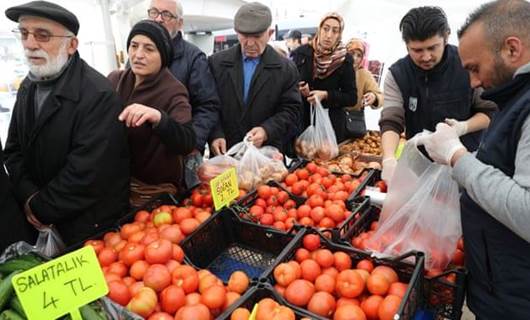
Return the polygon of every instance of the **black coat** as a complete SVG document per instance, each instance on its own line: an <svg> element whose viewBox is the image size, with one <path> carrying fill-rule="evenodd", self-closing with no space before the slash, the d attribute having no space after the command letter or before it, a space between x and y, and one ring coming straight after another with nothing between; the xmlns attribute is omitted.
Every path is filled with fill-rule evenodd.
<svg viewBox="0 0 530 320"><path fill-rule="evenodd" d="M4 251L6 247L15 242L20 241L25 241L31 244L35 244L37 232L35 228L27 221L24 214L18 205L12 193L11 186L9 179L3 167L3 152L1 142L0 143L0 218L4 222L0 224L0 253Z"/></svg>
<svg viewBox="0 0 530 320"><path fill-rule="evenodd" d="M347 54L343 64L329 76L324 79L313 79L313 48L309 45L304 45L297 48L292 54L293 59L299 71L301 80L308 83L310 90L323 90L328 92L328 98L322 102L322 106L329 109L329 114L331 122L335 131L336 137L339 143L348 138L345 131L345 114L344 107L354 106L357 102L357 92L355 74L353 67L353 60L351 55ZM300 133L309 125L309 103L304 98L303 119L304 126L301 128Z"/></svg>
<svg viewBox="0 0 530 320"><path fill-rule="evenodd" d="M208 66L208 62L206 56L199 48L183 39L180 31L172 41L174 53L173 59L169 68L172 74L187 88L189 95L189 100L192 107L192 122L196 137L196 141L195 148L202 152L210 134L219 121L219 114L221 109L218 95L216 89L216 84Z"/></svg>
<svg viewBox="0 0 530 320"><path fill-rule="evenodd" d="M243 105L243 67L241 46L237 45L231 48L215 54L209 58L210 66L215 78L222 106L221 123L214 132L211 140L222 137L226 138L227 148L243 140L246 133L254 127L259 126L263 127L267 133L268 139L264 144L274 146L283 151L283 146L290 128L297 124L300 120L301 110L301 98L298 88L298 73L294 65L287 59L282 57L271 47L267 45L251 81L248 97L248 106Z"/></svg>
<svg viewBox="0 0 530 320"><path fill-rule="evenodd" d="M35 83L26 78L19 89L12 117L5 151L7 168L14 188L15 195L20 204L24 204L31 195L36 194L30 202L31 209L40 222L55 225L67 245L92 235L109 225L126 212L128 205L129 173L129 157L125 126L117 120L123 105L106 78L85 63L76 52L66 70L57 80L52 91L43 105L38 118L34 120L34 107Z"/></svg>

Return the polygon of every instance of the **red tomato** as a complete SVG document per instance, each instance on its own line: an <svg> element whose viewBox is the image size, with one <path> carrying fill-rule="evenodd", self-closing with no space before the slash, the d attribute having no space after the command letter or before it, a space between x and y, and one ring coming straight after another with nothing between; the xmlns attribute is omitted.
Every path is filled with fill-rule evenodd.
<svg viewBox="0 0 530 320"><path fill-rule="evenodd" d="M149 320L174 320L174 317L169 314L165 312L155 312L157 313L153 313L148 319Z"/></svg>
<svg viewBox="0 0 530 320"><path fill-rule="evenodd" d="M267 201L272 194L272 192L271 187L267 185L262 185L257 188L257 192L259 197Z"/></svg>
<svg viewBox="0 0 530 320"><path fill-rule="evenodd" d="M105 247L105 245L104 241L100 240L87 240L84 244L84 246L92 246L94 249L96 253L97 256L101 250Z"/></svg>
<svg viewBox="0 0 530 320"><path fill-rule="evenodd" d="M198 193L193 193L191 197L192 205L198 207L202 207L203 205L203 197L202 195Z"/></svg>
<svg viewBox="0 0 530 320"><path fill-rule="evenodd" d="M158 240L154 241L147 246L145 250L145 260L150 264L164 264L168 262L172 257L173 253L173 249L172 244L169 240L163 239Z"/></svg>
<svg viewBox="0 0 530 320"><path fill-rule="evenodd" d="M186 300L186 296L184 291L182 288L175 285L170 285L163 290L160 294L160 301L161 309L166 312L171 314L175 314L181 307L185 305Z"/></svg>
<svg viewBox="0 0 530 320"><path fill-rule="evenodd" d="M112 248L104 248L99 252L98 257L99 262L102 267L107 266L108 266L114 262L118 259L118 255L114 249Z"/></svg>
<svg viewBox="0 0 530 320"><path fill-rule="evenodd" d="M350 298L355 298L359 296L363 291L365 287L365 283L363 279L360 274L353 270L349 269L350 270L345 270L340 272L337 277L336 282L336 290L338 294L343 297Z"/></svg>
<svg viewBox="0 0 530 320"><path fill-rule="evenodd" d="M108 283L109 293L107 294L110 299L123 306L127 305L131 299L131 295L128 288L126 284L121 281L112 281Z"/></svg>
<svg viewBox="0 0 530 320"><path fill-rule="evenodd" d="M145 246L141 244L132 243L128 243L119 253L119 259L127 265L130 266L135 262L141 260L143 260L144 256L144 252Z"/></svg>
<svg viewBox="0 0 530 320"><path fill-rule="evenodd" d="M199 277L197 271L193 267L186 265L180 265L173 271L172 276L172 283L177 286L182 288L186 294L194 292L198 289L199 283Z"/></svg>
<svg viewBox="0 0 530 320"><path fill-rule="evenodd" d="M320 243L320 239L319 235L315 234L308 234L303 237L303 247L310 251L313 251L319 248L321 244Z"/></svg>
<svg viewBox="0 0 530 320"><path fill-rule="evenodd" d="M166 266L161 264L154 264L149 266L144 275L143 280L145 286L151 288L157 292L159 292L171 284L171 276Z"/></svg>
<svg viewBox="0 0 530 320"><path fill-rule="evenodd" d="M155 310L157 303L158 299L156 293L153 289L146 287L142 287L136 295L134 295L127 306L127 309L131 310L132 312L136 313L145 318L149 317Z"/></svg>
<svg viewBox="0 0 530 320"><path fill-rule="evenodd" d="M199 303L194 305L187 305L179 309L175 316L175 320L211 320L211 315L209 309L204 305Z"/></svg>
<svg viewBox="0 0 530 320"><path fill-rule="evenodd" d="M150 220L150 214L149 212L144 210L139 210L135 215L134 221L136 222L140 222L145 223Z"/></svg>

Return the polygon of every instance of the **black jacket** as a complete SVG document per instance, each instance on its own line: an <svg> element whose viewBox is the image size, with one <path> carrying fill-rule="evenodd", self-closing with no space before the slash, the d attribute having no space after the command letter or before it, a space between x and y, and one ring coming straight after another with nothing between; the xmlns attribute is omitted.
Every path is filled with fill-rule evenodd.
<svg viewBox="0 0 530 320"><path fill-rule="evenodd" d="M180 31L172 41L174 53L172 62L169 68L171 72L188 90L190 103L192 107L192 121L194 130L196 134L196 149L202 152L210 134L217 124L219 120L220 106L219 98L217 94L215 82L208 66L208 62L205 54L196 46L182 39L182 35Z"/></svg>
<svg viewBox="0 0 530 320"><path fill-rule="evenodd" d="M311 90L323 90L328 92L328 98L322 102L322 106L329 109L329 114L331 122L335 131L336 137L339 143L348 138L345 131L345 115L344 108L357 104L357 92L355 76L353 69L353 60L351 55L347 54L343 64L329 76L324 79L313 79L313 48L309 45L304 45L299 47L292 53L293 59L299 71L301 80L307 82ZM304 98L303 126L300 130L300 134L309 124L309 103Z"/></svg>
<svg viewBox="0 0 530 320"><path fill-rule="evenodd" d="M7 168L14 187L14 192L20 204L24 204L30 196L36 193L29 204L35 216L43 223L56 225L66 244L70 244L92 235L104 227L109 225L126 212L128 205L129 173L129 159L125 126L118 121L118 115L124 106L112 88L108 80L85 63L76 52L64 73L57 79L53 90L43 105L39 116L35 121L33 113L34 107L35 83L26 78L19 89L12 117L5 151Z"/></svg>
<svg viewBox="0 0 530 320"><path fill-rule="evenodd" d="M37 232L35 228L28 223L23 212L17 203L11 189L11 185L8 177L3 167L3 152L0 140L0 218L4 221L0 226L0 252L2 252L11 244L18 241L24 241L34 245L35 243Z"/></svg>
<svg viewBox="0 0 530 320"><path fill-rule="evenodd" d="M263 127L267 133L268 139L264 144L274 146L283 151L283 146L288 130L299 122L302 104L298 88L298 73L294 65L288 59L281 57L272 47L267 46L252 78L248 95L248 103L245 107L243 100L243 67L241 46L237 45L231 48L215 54L209 58L210 66L215 78L219 95L221 99L222 107L221 122L212 135L212 139L224 137L229 147L243 140L246 133L254 127L259 126Z"/></svg>

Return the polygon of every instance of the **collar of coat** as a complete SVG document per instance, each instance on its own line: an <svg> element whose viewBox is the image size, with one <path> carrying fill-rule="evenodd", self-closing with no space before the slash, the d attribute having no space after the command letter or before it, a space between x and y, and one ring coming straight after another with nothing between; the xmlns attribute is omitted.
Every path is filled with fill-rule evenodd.
<svg viewBox="0 0 530 320"><path fill-rule="evenodd" d="M184 54L184 44L185 40L183 38L181 31L178 31L176 35L172 40L174 53L173 55L173 59L177 59L183 56Z"/></svg>
<svg viewBox="0 0 530 320"><path fill-rule="evenodd" d="M81 86L81 79L83 75L81 71L82 66L78 52L75 52L70 59L69 65L63 73L59 78L55 84L52 94L59 97L73 101L78 101L80 96ZM25 86L29 87L32 82L27 75L25 82Z"/></svg>
<svg viewBox="0 0 530 320"><path fill-rule="evenodd" d="M281 68L282 62L282 57L268 44L260 58L260 63L265 69L272 68ZM229 49L227 49L227 53L220 62L221 65L228 67L234 67L237 63L242 64L242 58L241 45L239 44Z"/></svg>

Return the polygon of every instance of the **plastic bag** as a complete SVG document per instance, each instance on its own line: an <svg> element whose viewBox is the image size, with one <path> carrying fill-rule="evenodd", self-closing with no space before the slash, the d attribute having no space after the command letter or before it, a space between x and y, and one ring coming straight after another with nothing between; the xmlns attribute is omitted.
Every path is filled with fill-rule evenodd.
<svg viewBox="0 0 530 320"><path fill-rule="evenodd" d="M407 142L397 165L396 170L381 212L378 229L366 243L368 248L385 255L396 256L412 250L423 251L426 255L426 270L444 270L450 261L458 240L462 234L460 218L459 190L456 182L452 179L450 167L433 163L418 150L416 140L418 140L414 138Z"/></svg>
<svg viewBox="0 0 530 320"><path fill-rule="evenodd" d="M281 181L287 175L288 171L283 162L283 155L274 147L268 146L258 149L245 137L243 142L245 145L245 151L238 164L238 183L240 188L248 191L261 184L263 184L270 180Z"/></svg>
<svg viewBox="0 0 530 320"><path fill-rule="evenodd" d="M199 166L197 170L197 174L201 183L209 183L211 179L215 177L231 167L237 167L239 161L229 155L225 154L226 155L219 155L205 161Z"/></svg>
<svg viewBox="0 0 530 320"><path fill-rule="evenodd" d="M298 138L295 143L295 147L297 154L308 160L318 159L323 160L330 160L338 156L339 152L338 145L336 141L336 136L329 117L328 110L323 108L319 100L317 99L315 105L311 104L310 124Z"/></svg>
<svg viewBox="0 0 530 320"><path fill-rule="evenodd" d="M54 226L44 227L41 229L39 229L39 235L35 247L36 251L46 257L53 257L57 256L63 252L65 248L65 245L57 231Z"/></svg>

